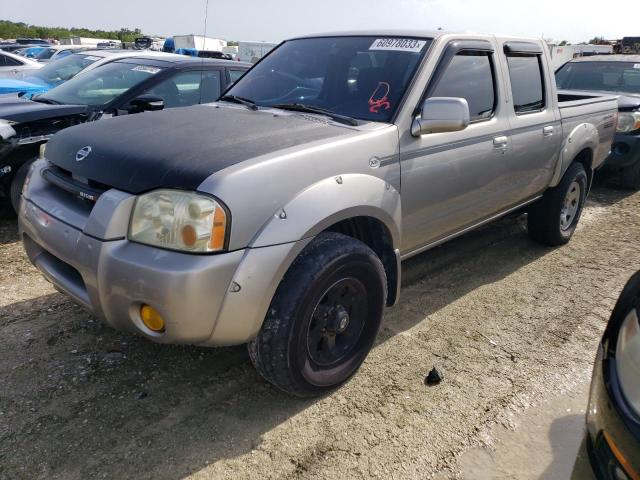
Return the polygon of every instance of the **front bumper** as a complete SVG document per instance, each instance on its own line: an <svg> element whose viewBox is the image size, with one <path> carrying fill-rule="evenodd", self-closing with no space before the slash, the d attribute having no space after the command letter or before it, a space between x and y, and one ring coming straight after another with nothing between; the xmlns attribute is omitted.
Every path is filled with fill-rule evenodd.
<svg viewBox="0 0 640 480"><path fill-rule="evenodd" d="M211 346L244 343L257 335L275 290L290 263L308 241L303 241L260 248L251 248L213 255L195 255L165 250L128 241L126 237L126 226L133 200L130 195L112 190L102 196L93 207L85 211L56 191L41 177L42 161L34 165L19 212L19 231L30 260L54 286L116 329L141 334L156 342L206 345ZM139 315L141 304L149 304L161 313L166 323L165 331L159 334L146 328Z"/></svg>
<svg viewBox="0 0 640 480"><path fill-rule="evenodd" d="M605 165L610 169L617 170L630 166L640 161L640 134L633 135L627 134L621 134L617 133L614 138L614 141L611 147L611 153L605 161Z"/></svg>
<svg viewBox="0 0 640 480"><path fill-rule="evenodd" d="M596 477L601 480L611 480L634 479L630 471L640 472L640 439L635 437L626 425L621 412L609 389L616 387L607 384L605 370L608 364L603 361L603 349L602 344L599 348L594 368L587 414L587 450L591 466ZM624 459L624 463L619 460L620 454Z"/></svg>

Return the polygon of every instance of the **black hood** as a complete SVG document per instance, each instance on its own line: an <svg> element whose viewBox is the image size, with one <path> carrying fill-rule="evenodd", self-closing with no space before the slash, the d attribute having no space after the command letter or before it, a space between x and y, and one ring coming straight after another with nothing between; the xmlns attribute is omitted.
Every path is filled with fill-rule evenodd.
<svg viewBox="0 0 640 480"><path fill-rule="evenodd" d="M10 120L18 123L22 123L70 115L81 114L86 112L88 107L84 105L52 105L21 98L17 95L9 94L0 96L0 119Z"/></svg>
<svg viewBox="0 0 640 480"><path fill-rule="evenodd" d="M131 193L139 193L160 187L167 188L195 189L211 174L237 163L286 148L328 138L355 133L354 129L326 123L319 118L287 113L275 116L273 111L253 111L240 107L212 104L111 118L68 128L55 135L47 146L47 158L54 164L82 177ZM80 161L75 161L78 150L91 146L91 153Z"/></svg>

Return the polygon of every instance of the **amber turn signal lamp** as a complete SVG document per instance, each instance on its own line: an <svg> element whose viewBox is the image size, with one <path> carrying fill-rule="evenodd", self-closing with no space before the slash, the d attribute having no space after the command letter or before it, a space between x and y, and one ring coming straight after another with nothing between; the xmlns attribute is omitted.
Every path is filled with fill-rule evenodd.
<svg viewBox="0 0 640 480"><path fill-rule="evenodd" d="M603 432L606 441L609 447L629 478L632 480L640 480L640 475L633 468L631 464L619 449L611 437L607 432Z"/></svg>
<svg viewBox="0 0 640 480"><path fill-rule="evenodd" d="M165 328L165 324L164 320L160 314L157 310L150 306L145 304L141 306L140 311L140 315L143 322L146 327L155 332L163 332Z"/></svg>
<svg viewBox="0 0 640 480"><path fill-rule="evenodd" d="M211 238L209 244L210 248L214 250L221 250L224 246L225 235L226 227L226 216L224 212L221 208L216 208L214 215L212 228L211 233Z"/></svg>

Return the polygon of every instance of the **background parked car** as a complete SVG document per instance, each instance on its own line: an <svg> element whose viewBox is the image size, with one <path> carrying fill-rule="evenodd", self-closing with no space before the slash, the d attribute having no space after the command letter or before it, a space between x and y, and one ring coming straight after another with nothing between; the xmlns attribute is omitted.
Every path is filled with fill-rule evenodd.
<svg viewBox="0 0 640 480"><path fill-rule="evenodd" d="M0 51L0 77L14 77L19 74L34 71L40 69L43 65L36 61L8 52ZM0 88L0 94L2 91L0 86Z"/></svg>
<svg viewBox="0 0 640 480"><path fill-rule="evenodd" d="M640 478L640 303L640 271L631 277L621 294L614 309L600 345L595 363L587 415L587 450L592 468L598 479L617 480L635 480Z"/></svg>
<svg viewBox="0 0 640 480"><path fill-rule="evenodd" d="M45 92L61 84L82 72L89 71L111 61L132 56L140 55L140 52L117 50L88 50L72 54L48 64L36 72L30 72L12 79L0 79L0 94L11 93L17 93L29 96ZM165 55L160 52L155 52L151 55Z"/></svg>
<svg viewBox="0 0 640 480"><path fill-rule="evenodd" d="M79 52L87 49L80 47L76 46L62 45L57 46L49 46L44 48L37 53L34 57L37 61L45 63L54 61L58 59L63 58L68 55Z"/></svg>
<svg viewBox="0 0 640 480"><path fill-rule="evenodd" d="M41 39L33 38L18 38L17 40L16 38L16 43L24 45L42 45L47 46L52 44L49 41Z"/></svg>
<svg viewBox="0 0 640 480"><path fill-rule="evenodd" d="M28 47L16 50L12 53L28 58L33 58L46 48L47 47L41 46L34 46L32 47Z"/></svg>
<svg viewBox="0 0 640 480"><path fill-rule="evenodd" d="M612 93L619 95L619 113L617 131L612 148L612 152L605 162L605 168L619 173L623 187L636 190L640 190L640 55L610 55L606 56L585 57L572 60L561 67L556 73L556 81L559 89L564 89L593 92Z"/></svg>
<svg viewBox="0 0 640 480"><path fill-rule="evenodd" d="M106 63L30 100L14 97L0 99L0 190L0 195L11 199L12 205L17 209L21 188L30 163L37 156L39 147L55 133L70 126L107 117L186 106L215 101L234 79L248 69L251 65L229 61L196 59L179 55L136 52L135 56L130 56Z"/></svg>

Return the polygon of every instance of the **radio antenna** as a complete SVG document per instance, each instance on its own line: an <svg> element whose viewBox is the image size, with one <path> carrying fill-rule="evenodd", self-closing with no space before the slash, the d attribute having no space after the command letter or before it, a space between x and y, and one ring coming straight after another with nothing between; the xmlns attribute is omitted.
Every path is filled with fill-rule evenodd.
<svg viewBox="0 0 640 480"><path fill-rule="evenodd" d="M205 0L205 12L204 21L203 48L204 48L206 44L207 32L208 10L209 4L209 0ZM201 57L201 78L199 92L199 104L203 103L202 102L202 88L204 73L204 56Z"/></svg>

